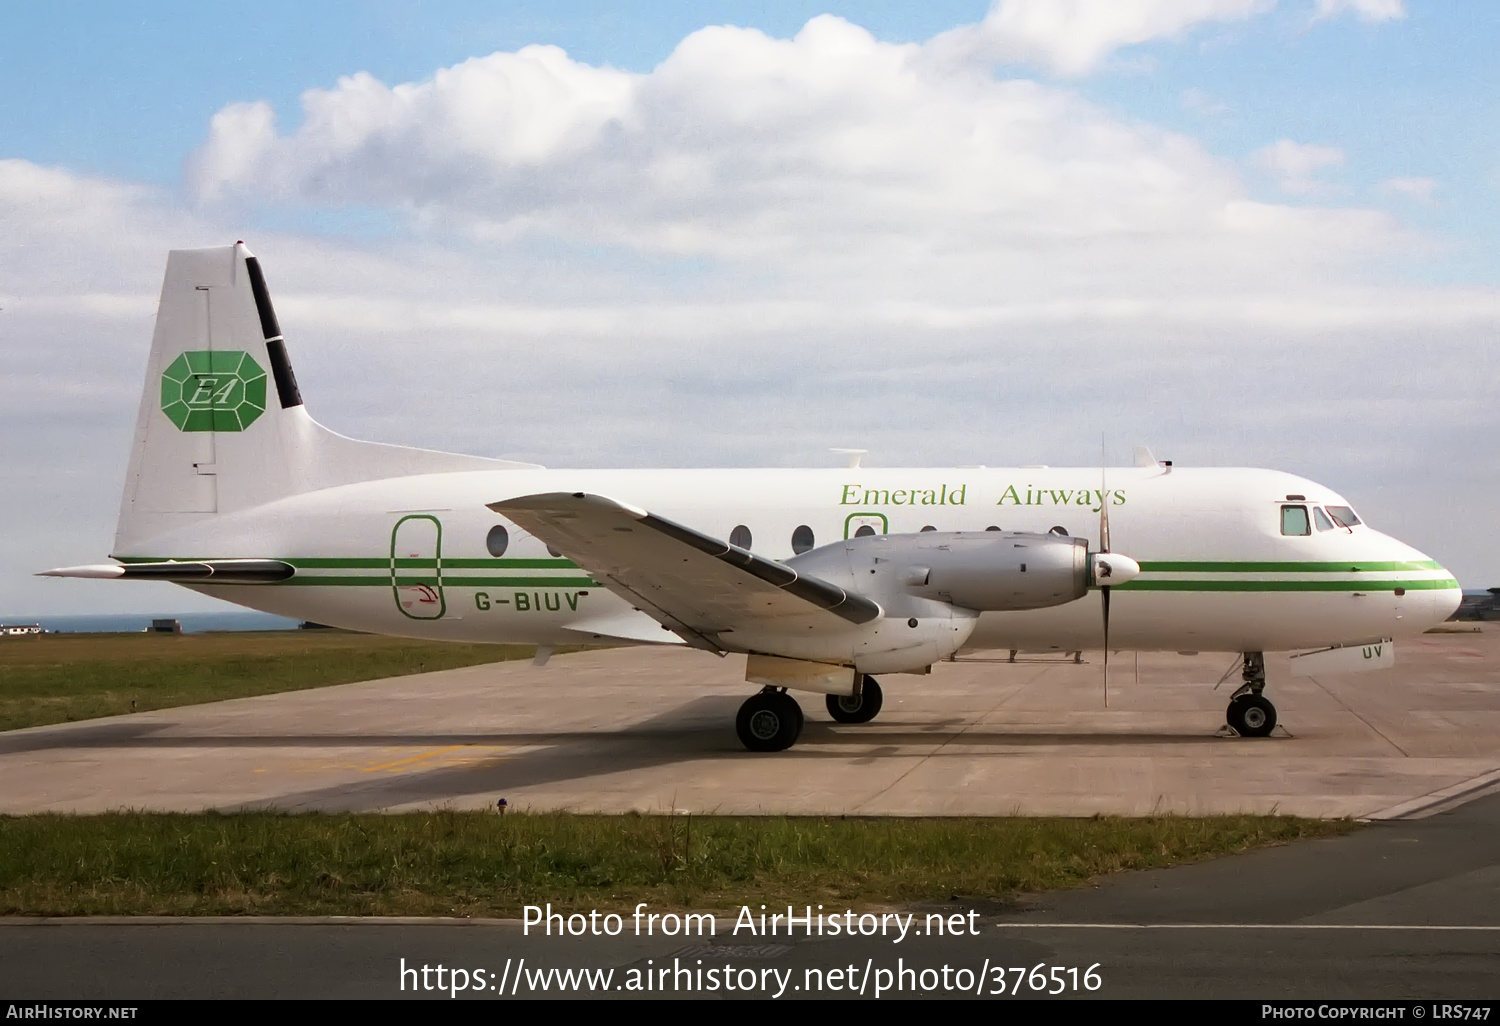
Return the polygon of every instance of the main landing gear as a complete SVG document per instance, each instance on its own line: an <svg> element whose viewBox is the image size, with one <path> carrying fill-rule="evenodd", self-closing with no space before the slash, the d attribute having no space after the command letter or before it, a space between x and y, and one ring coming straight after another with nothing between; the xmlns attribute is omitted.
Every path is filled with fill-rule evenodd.
<svg viewBox="0 0 1500 1026"><path fill-rule="evenodd" d="M870 722L880 712L883 702L882 690L875 678L869 675L863 675L858 694L853 696L838 696L830 694L826 696L826 706L829 713L836 722L848 724L860 724Z"/></svg>
<svg viewBox="0 0 1500 1026"><path fill-rule="evenodd" d="M768 687L743 702L736 717L736 728L739 738L748 750L758 752L783 751L793 745L800 735L804 721L802 710L796 701L782 689Z"/></svg>
<svg viewBox="0 0 1500 1026"><path fill-rule="evenodd" d="M783 689L768 686L745 701L739 709L736 719L736 730L739 738L748 750L758 752L784 751L798 740L804 724L804 715L798 703ZM875 718L884 703L882 691L874 676L863 675L858 696L827 696L827 709L835 721L848 724L867 723Z"/></svg>
<svg viewBox="0 0 1500 1026"><path fill-rule="evenodd" d="M1266 683L1263 653L1258 652L1245 653L1242 675L1244 683L1232 695L1226 714L1227 723L1238 734L1245 737L1264 737L1270 735L1277 723L1277 714L1274 705L1262 695Z"/></svg>

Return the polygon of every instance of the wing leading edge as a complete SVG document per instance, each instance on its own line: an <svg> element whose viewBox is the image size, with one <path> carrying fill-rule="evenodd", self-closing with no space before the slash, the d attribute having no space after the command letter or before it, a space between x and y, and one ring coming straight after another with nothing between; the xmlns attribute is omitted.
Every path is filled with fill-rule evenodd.
<svg viewBox="0 0 1500 1026"><path fill-rule="evenodd" d="M868 599L639 508L604 496L581 493L537 493L487 504L577 563L604 585L652 615L692 644L720 651L738 646L722 643L717 636L751 628L789 628L805 624L808 628L829 630L864 624L883 616L880 605Z"/></svg>

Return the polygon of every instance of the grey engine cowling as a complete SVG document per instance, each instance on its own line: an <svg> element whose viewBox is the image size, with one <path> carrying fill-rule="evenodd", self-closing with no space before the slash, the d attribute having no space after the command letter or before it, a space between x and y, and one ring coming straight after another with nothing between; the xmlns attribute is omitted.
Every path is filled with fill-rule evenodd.
<svg viewBox="0 0 1500 1026"><path fill-rule="evenodd" d="M879 602L889 616L929 616L934 612L928 601L976 611L1016 611L1060 605L1084 597L1089 585L1090 566L1087 539L1035 533L985 531L981 532L933 532L858 537L827 545L787 560L786 565Z"/></svg>

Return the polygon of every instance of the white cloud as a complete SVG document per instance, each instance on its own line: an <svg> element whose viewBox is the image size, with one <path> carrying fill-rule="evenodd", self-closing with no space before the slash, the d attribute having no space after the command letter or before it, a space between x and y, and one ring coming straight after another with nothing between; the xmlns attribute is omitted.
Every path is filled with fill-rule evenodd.
<svg viewBox="0 0 1500 1026"><path fill-rule="evenodd" d="M1273 8L1276 0L996 0L982 23L954 30L933 41L944 55L962 55L1009 63L1036 64L1065 76L1079 76L1096 70L1107 58L1122 48L1159 39L1177 38L1204 24L1243 20Z"/></svg>
<svg viewBox="0 0 1500 1026"><path fill-rule="evenodd" d="M1377 186L1377 190L1386 194L1397 195L1423 203L1430 203L1438 186L1436 179L1426 177L1398 177L1384 180Z"/></svg>
<svg viewBox="0 0 1500 1026"><path fill-rule="evenodd" d="M1255 152L1251 157L1253 164L1277 177L1281 188L1290 193L1309 193L1319 188L1318 175L1329 169L1342 166L1345 158L1341 148L1297 143L1288 139L1282 139Z"/></svg>
<svg viewBox="0 0 1500 1026"><path fill-rule="evenodd" d="M1404 0L1318 0L1313 17L1314 21L1335 17L1344 13L1354 13L1362 20L1373 22L1400 19L1406 16Z"/></svg>
<svg viewBox="0 0 1500 1026"><path fill-rule="evenodd" d="M485 246L560 244L618 251L653 260L695 259L721 271L756 266L767 290L816 294L1010 298L1070 295L1083 286L1141 294L1305 281L1401 244L1394 224L1378 212L1276 210L1248 203L1238 170L1186 137L1122 121L1065 90L1025 80L1008 80L934 60L931 48L881 43L857 26L829 16L814 19L792 40L777 40L751 30L718 27L693 33L650 74L630 74L574 62L554 48L536 47L467 61L424 82L386 86L363 74L305 94L302 126L285 136L267 132L268 118L256 105L225 108L192 163L196 192L205 202L237 198L257 204L349 205L387 210L435 238L456 233ZM1271 148L1287 181L1306 179L1335 151L1283 142Z"/></svg>

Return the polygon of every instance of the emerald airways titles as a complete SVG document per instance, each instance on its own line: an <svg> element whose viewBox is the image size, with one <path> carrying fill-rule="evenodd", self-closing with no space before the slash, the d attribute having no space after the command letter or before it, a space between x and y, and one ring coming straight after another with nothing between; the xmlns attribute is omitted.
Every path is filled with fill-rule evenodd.
<svg viewBox="0 0 1500 1026"><path fill-rule="evenodd" d="M875 488L856 483L842 485L840 505L862 507L899 506L966 506L968 484L942 484L937 487ZM1029 485L1006 484L995 504L1001 506L1070 506L1085 507L1096 513L1106 501L1113 506L1125 505L1126 499L1124 490L1080 488L1039 488Z"/></svg>

